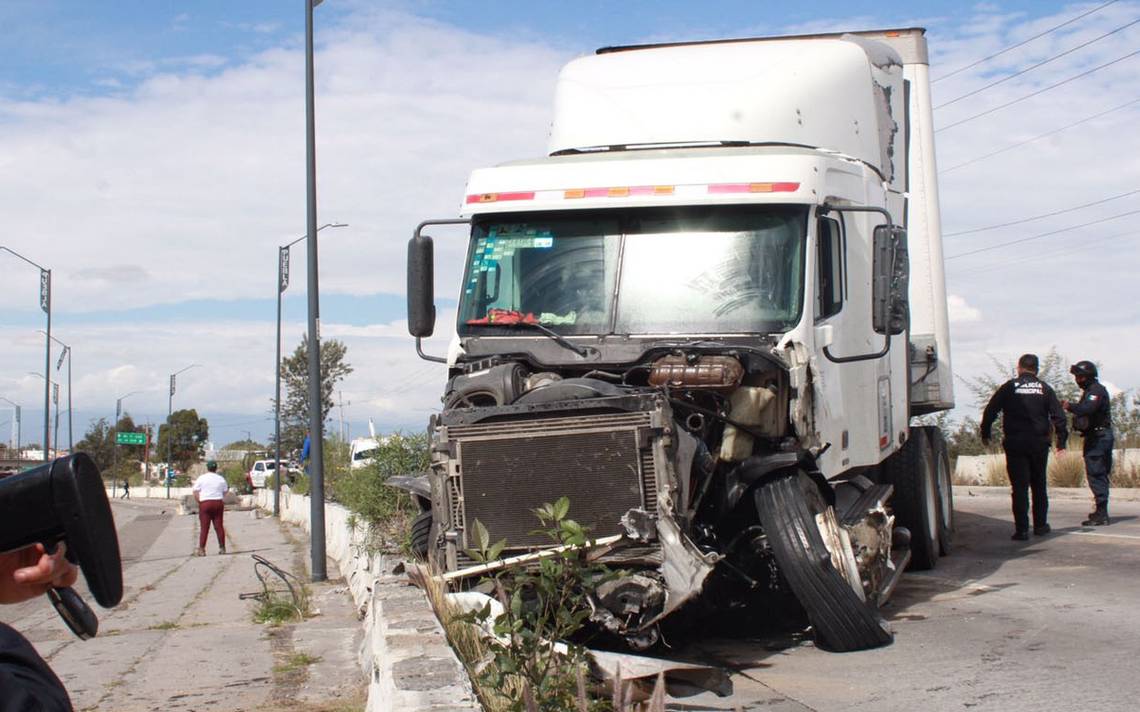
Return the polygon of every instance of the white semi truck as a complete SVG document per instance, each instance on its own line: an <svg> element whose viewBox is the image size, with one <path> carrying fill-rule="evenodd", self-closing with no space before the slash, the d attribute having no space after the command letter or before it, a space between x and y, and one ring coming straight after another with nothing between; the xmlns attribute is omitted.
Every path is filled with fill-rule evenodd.
<svg viewBox="0 0 1140 712"><path fill-rule="evenodd" d="M866 649L892 640L880 611L905 567L931 568L950 547L953 515L947 446L936 428L913 426L913 418L954 406L926 47L923 29L605 48L569 63L558 78L548 156L473 171L457 218L424 221L408 245L408 324L421 356L449 365L442 411L430 419L431 469L423 478L403 481L425 508L413 531L415 546L458 582L483 570L468 556L477 519L517 566L542 555L533 509L567 495L574 519L593 528L598 557L623 573L596 590L594 622L640 650L655 644L669 619L740 604L758 606L790 592L804 609L820 643L834 650ZM421 339L434 333L433 244L424 227L458 222L471 225L455 335L447 357L424 354Z"/></svg>

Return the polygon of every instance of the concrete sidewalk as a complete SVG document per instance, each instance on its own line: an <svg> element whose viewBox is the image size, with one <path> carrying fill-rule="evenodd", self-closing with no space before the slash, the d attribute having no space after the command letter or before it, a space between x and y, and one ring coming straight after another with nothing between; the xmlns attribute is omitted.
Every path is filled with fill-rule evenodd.
<svg viewBox="0 0 1140 712"><path fill-rule="evenodd" d="M197 543L198 517L178 515L175 500L115 501L114 508L123 557L125 593L121 604L111 610L96 609L101 621L99 636L84 642L71 635L45 599L0 609L0 615L31 639L67 686L76 710L329 710L363 710L367 683L356 657L363 633L351 598L342 580L310 585L313 604L320 614L302 622L273 627L252 622L256 602L239 600L240 593L261 591L249 553L256 553L307 580L307 539L303 532L252 511L227 511L225 519L228 555L216 555L217 544L212 535L204 558L190 556ZM95 606L81 584L80 592Z"/></svg>

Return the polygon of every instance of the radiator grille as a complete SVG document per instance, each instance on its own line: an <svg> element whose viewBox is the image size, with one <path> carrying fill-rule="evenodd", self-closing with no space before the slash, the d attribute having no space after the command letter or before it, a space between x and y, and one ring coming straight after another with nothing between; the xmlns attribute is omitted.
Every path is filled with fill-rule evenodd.
<svg viewBox="0 0 1140 712"><path fill-rule="evenodd" d="M649 414L623 414L618 422L605 424L607 429L599 429L601 418L554 419L519 424L516 433L504 433L503 425L479 427L481 437L458 440L465 530L470 532L476 518L486 527L493 542L505 537L510 547L550 544L544 535L530 533L540 525L532 510L566 495L570 500L570 518L590 527L593 536L600 537L621 533L619 519L628 509L646 506L643 497L643 475L654 478L653 469L643 472L644 453L653 459L647 443L640 450L636 426L647 424ZM590 427L590 431L566 431L567 421L576 421L573 425ZM454 438L460 428L450 428L449 433ZM475 434L464 428L467 437Z"/></svg>

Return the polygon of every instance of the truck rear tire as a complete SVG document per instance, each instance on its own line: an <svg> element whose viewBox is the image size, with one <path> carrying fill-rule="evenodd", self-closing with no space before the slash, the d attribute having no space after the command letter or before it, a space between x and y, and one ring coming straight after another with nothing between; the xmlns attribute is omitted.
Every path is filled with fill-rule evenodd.
<svg viewBox="0 0 1140 712"><path fill-rule="evenodd" d="M430 535L432 523L432 513L429 509L428 511L422 512L413 520L410 531L410 546L411 552L419 561L426 561L428 557L430 542Z"/></svg>
<svg viewBox="0 0 1140 712"><path fill-rule="evenodd" d="M757 511L780 571L806 612L815 630L817 641L822 647L838 652L854 651L886 645L893 640L893 635L875 607L861 599L834 566L815 519L826 507L815 483L803 473L770 479L758 487L754 494Z"/></svg>
<svg viewBox="0 0 1140 712"><path fill-rule="evenodd" d="M935 479L939 504L939 521L940 525L939 536L940 554L945 557L951 553L954 527L953 491L948 446L941 429L936 426L923 426L932 450L932 455L936 473Z"/></svg>
<svg viewBox="0 0 1140 712"><path fill-rule="evenodd" d="M894 492L891 501L897 524L907 528L911 536L911 560L909 568L913 570L932 570L936 565L940 550L940 532L942 528L934 453L925 429L917 427L910 430L910 436L900 449L889 457L882 465L885 482L894 486Z"/></svg>

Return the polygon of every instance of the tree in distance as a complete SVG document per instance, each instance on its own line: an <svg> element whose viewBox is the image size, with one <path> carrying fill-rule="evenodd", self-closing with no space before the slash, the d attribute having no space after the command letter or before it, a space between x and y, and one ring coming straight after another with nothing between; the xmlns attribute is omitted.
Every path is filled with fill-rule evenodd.
<svg viewBox="0 0 1140 712"><path fill-rule="evenodd" d="M209 431L207 420L199 417L195 409L184 409L173 412L164 425L160 426L157 447L157 457L166 458L169 451L174 465L183 472L187 472L190 466L201 459L204 446L208 439Z"/></svg>
<svg viewBox="0 0 1140 712"><path fill-rule="evenodd" d="M308 374L308 354L309 342L306 334L291 355L282 360L281 377L286 389L286 395L281 407L282 430L281 443L283 451L300 450L309 427ZM321 382L320 389L322 422L326 420L333 406L332 396L337 383L354 370L345 360L347 349L344 343L335 339L321 342L320 349Z"/></svg>
<svg viewBox="0 0 1140 712"><path fill-rule="evenodd" d="M101 472L109 472L116 461L116 446L118 449L117 466L111 476L121 477L138 471L138 463L145 459L145 445L116 445L116 433L121 432L137 432L141 429L133 420L129 414L124 414L119 420L116 427L111 426L106 418L92 420L84 436L76 445L76 450L86 452L95 462Z"/></svg>

